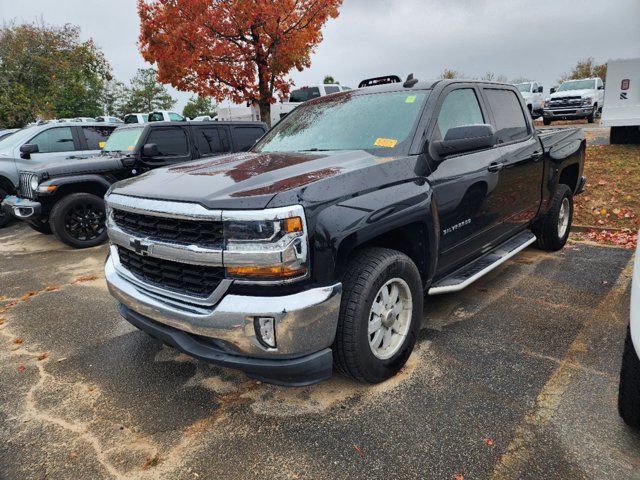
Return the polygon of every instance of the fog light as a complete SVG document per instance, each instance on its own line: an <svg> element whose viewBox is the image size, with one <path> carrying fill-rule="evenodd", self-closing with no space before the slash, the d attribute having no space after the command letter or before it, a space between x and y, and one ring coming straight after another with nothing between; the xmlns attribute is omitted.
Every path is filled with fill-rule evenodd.
<svg viewBox="0 0 640 480"><path fill-rule="evenodd" d="M275 319L272 317L254 317L254 325L257 337L260 342L265 346L271 348L276 348L275 327Z"/></svg>

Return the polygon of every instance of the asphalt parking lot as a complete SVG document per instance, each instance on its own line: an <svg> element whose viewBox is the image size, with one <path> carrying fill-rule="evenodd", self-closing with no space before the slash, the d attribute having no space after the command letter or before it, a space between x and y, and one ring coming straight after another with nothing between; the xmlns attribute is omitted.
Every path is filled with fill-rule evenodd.
<svg viewBox="0 0 640 480"><path fill-rule="evenodd" d="M628 316L631 251L573 243L560 253L548 254L530 248L461 293L427 298L424 324L416 350L399 376L384 384L366 387L335 375L331 381L311 387L286 389L256 382L240 373L211 366L163 347L119 318L101 275L106 247L75 251L20 224L0 231L0 479L195 478L294 478L549 479L640 479L640 435L625 427L616 412L618 370Z"/></svg>

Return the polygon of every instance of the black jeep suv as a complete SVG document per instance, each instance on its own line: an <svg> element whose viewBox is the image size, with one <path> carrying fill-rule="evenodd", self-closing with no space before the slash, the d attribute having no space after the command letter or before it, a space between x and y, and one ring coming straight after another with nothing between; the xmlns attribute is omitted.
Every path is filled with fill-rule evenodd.
<svg viewBox="0 0 640 480"><path fill-rule="evenodd" d="M78 160L68 159L62 162L47 164L33 170L20 172L18 195L5 197L1 207L20 219L28 222L31 227L42 233L54 233L59 240L73 247L82 248L96 246L106 240L104 194L117 181L142 174L156 167L167 166L196 159L234 152L247 151L267 130L266 124L257 122L156 122L120 127L111 135L100 154L93 158Z"/></svg>

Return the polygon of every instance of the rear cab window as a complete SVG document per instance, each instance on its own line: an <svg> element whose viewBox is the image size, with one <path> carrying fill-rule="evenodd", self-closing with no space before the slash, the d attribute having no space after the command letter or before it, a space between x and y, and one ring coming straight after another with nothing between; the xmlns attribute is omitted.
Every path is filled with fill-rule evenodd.
<svg viewBox="0 0 640 480"><path fill-rule="evenodd" d="M525 139L529 136L529 127L519 99L514 91L507 89L483 88L484 95L487 99L489 107L493 115L497 141L498 144L509 143Z"/></svg>

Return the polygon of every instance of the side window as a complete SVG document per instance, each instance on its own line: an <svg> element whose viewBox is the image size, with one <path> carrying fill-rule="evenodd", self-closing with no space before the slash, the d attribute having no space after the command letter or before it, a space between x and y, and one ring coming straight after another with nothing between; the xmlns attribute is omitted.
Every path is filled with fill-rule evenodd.
<svg viewBox="0 0 640 480"><path fill-rule="evenodd" d="M255 143L264 133L264 129L253 127L233 127L232 132L236 151L248 151Z"/></svg>
<svg viewBox="0 0 640 480"><path fill-rule="evenodd" d="M448 93L443 102L439 113L434 134L434 140L441 140L445 138L449 129L460 126L485 123L484 121L480 106L474 90L469 88L455 90Z"/></svg>
<svg viewBox="0 0 640 480"><path fill-rule="evenodd" d="M127 115L124 120L125 125L126 124L129 124L138 123L138 119L137 115Z"/></svg>
<svg viewBox="0 0 640 480"><path fill-rule="evenodd" d="M495 120L496 135L498 143L506 143L524 139L529 135L527 123L519 100L514 91L501 89L485 89L484 91Z"/></svg>
<svg viewBox="0 0 640 480"><path fill-rule="evenodd" d="M224 132L220 132L220 129L216 128L199 128L195 129L196 143L202 156L206 156L221 153L224 151L221 139L221 134L224 135Z"/></svg>
<svg viewBox="0 0 640 480"><path fill-rule="evenodd" d="M71 128L67 127L61 127L57 128L51 128L35 136L29 143L38 145L39 153L48 153L73 151L76 149L74 143Z"/></svg>
<svg viewBox="0 0 640 480"><path fill-rule="evenodd" d="M87 142L88 148L90 150L101 150L104 144L115 128L109 127L87 126L89 127L82 127L82 131Z"/></svg>
<svg viewBox="0 0 640 480"><path fill-rule="evenodd" d="M538 89L538 85L539 84L535 83L533 85L532 91L533 93L537 93Z"/></svg>
<svg viewBox="0 0 640 480"><path fill-rule="evenodd" d="M172 112L170 112L169 115L170 120L173 121L183 121L184 119L185 118L180 115Z"/></svg>
<svg viewBox="0 0 640 480"><path fill-rule="evenodd" d="M327 95L330 94L337 93L340 91L340 87L338 86L325 86L325 92Z"/></svg>
<svg viewBox="0 0 640 480"><path fill-rule="evenodd" d="M158 147L159 152L158 156L162 157L185 156L189 154L189 146L186 132L181 128L168 128L164 129L157 129L152 131L145 143L155 143Z"/></svg>

